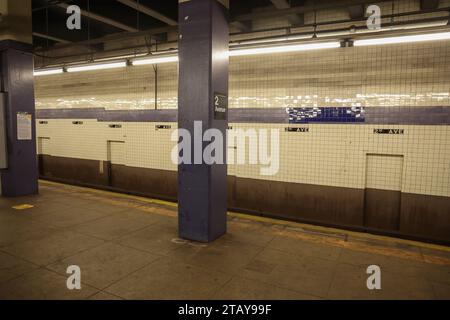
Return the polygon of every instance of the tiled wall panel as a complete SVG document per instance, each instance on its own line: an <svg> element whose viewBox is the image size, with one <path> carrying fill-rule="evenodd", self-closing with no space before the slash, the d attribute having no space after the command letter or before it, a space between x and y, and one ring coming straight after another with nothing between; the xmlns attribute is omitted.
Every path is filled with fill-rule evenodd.
<svg viewBox="0 0 450 320"><path fill-rule="evenodd" d="M366 159L366 174L365 178L366 184L365 183L366 188L386 190L397 191L402 191L403 187L402 183L404 170L403 169L403 156L391 154L387 155L383 154L367 154Z"/></svg>
<svg viewBox="0 0 450 320"><path fill-rule="evenodd" d="M230 108L342 107L415 107L450 106L450 41L438 41L423 43L365 47L342 48L310 52L240 57L233 57L230 62ZM152 66L138 66L129 68L47 76L36 78L36 103L38 109L59 108L90 108L97 107L113 110L155 109L154 71ZM177 63L159 65L158 70L158 109L175 109L177 105Z"/></svg>
<svg viewBox="0 0 450 320"><path fill-rule="evenodd" d="M240 129L245 130L278 129L280 136L279 172L272 176L261 175L261 165L230 165L230 172L239 177L299 183L355 188L366 188L366 154L399 155L404 156L402 192L443 196L450 196L450 126L413 126L389 127L393 129L404 129L404 134L375 134L373 129L379 129L378 125L307 124L308 132L285 132L286 125L232 123L233 130ZM176 170L176 166L170 161L171 149L177 144L171 140L172 131L176 129L176 123L146 123L124 122L121 129L110 129L109 123L83 119L83 125L72 125L73 120L61 120L49 119L46 124L38 124L38 137L49 137L50 155L84 159L107 160L107 140L125 141L125 157L127 166L168 170ZM157 125L170 125L171 129L156 129ZM257 153L257 150L250 150L247 146L245 156L249 160L249 152ZM391 189L387 182L385 187L377 186L382 189ZM297 124L289 127L305 127Z"/></svg>

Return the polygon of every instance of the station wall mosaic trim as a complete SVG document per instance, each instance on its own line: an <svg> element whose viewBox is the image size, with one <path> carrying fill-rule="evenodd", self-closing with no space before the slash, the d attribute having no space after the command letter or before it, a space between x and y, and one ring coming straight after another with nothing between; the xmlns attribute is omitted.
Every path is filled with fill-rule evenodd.
<svg viewBox="0 0 450 320"><path fill-rule="evenodd" d="M278 123L305 124L309 123L376 124L434 125L450 125L450 105L441 107L319 107L257 108L235 108L229 109L229 122L234 123ZM116 121L121 122L177 122L178 109L146 110L106 110L102 108L70 108L66 109L36 109L36 119L95 119L106 122Z"/></svg>

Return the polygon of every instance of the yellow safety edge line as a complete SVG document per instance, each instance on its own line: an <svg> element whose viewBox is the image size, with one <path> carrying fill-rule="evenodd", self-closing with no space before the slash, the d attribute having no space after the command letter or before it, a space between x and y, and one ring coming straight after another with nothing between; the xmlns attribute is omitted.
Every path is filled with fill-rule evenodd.
<svg viewBox="0 0 450 320"><path fill-rule="evenodd" d="M240 213L228 211L228 216L254 221L286 226L297 228L302 228L308 231L319 232L331 234L338 234L357 237L358 238L383 241L387 242L405 244L423 248L450 252L450 247L442 245L435 244L386 236L360 232L321 226L291 221L282 220L271 218ZM174 207L178 207L177 203L168 201L144 197L103 190L71 185L45 180L40 180L41 183L52 185L61 185L86 190L92 193L95 193L103 195L109 195L120 198L137 200L151 204L156 204Z"/></svg>
<svg viewBox="0 0 450 320"><path fill-rule="evenodd" d="M12 209L19 210L25 210L29 209L34 208L34 205L26 204L19 204L21 205L16 205L12 206Z"/></svg>

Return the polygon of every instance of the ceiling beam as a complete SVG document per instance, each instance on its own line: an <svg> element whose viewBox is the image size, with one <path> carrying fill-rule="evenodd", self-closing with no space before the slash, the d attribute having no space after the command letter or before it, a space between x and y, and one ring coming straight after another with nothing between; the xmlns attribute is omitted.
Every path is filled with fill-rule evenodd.
<svg viewBox="0 0 450 320"><path fill-rule="evenodd" d="M53 41L66 44L72 43L72 42L67 40L56 37L55 37L48 35L36 32L33 32L32 35L37 37L50 40Z"/></svg>
<svg viewBox="0 0 450 320"><path fill-rule="evenodd" d="M286 15L286 17L290 23L294 26L298 26L304 24L304 15L300 13L300 14L295 13L293 14ZM270 0L274 6L278 9L287 9L291 8L291 4L286 0Z"/></svg>
<svg viewBox="0 0 450 320"><path fill-rule="evenodd" d="M250 21L234 21L236 22L231 22L230 25L238 29L239 31L244 32L250 32L252 29L252 22Z"/></svg>
<svg viewBox="0 0 450 320"><path fill-rule="evenodd" d="M341 8L360 4L364 5L371 4L374 0L346 0L336 1L330 1L317 3L301 6L294 6L289 8L276 10L277 11L270 11L256 12L245 14L236 15L232 17L232 21L244 21L270 18L290 15L293 14L298 14L323 10ZM377 0L376 3L392 2L392 0Z"/></svg>
<svg viewBox="0 0 450 320"><path fill-rule="evenodd" d="M438 0L421 0L420 2L420 6L421 10L429 10L436 9L439 7L440 1Z"/></svg>
<svg viewBox="0 0 450 320"><path fill-rule="evenodd" d="M81 10L82 15L92 19L109 25L117 28L120 29L131 32L136 32L139 30L137 29L129 26L117 21L110 18L105 17L85 10ZM64 3L61 3L57 5L62 8L67 9L68 5Z"/></svg>
<svg viewBox="0 0 450 320"><path fill-rule="evenodd" d="M116 0L119 2L136 10L149 16L165 23L171 26L176 26L178 23L174 20L152 9L133 0Z"/></svg>
<svg viewBox="0 0 450 320"><path fill-rule="evenodd" d="M140 38L148 36L156 36L160 34L172 32L176 32L177 28L173 26L163 26L165 27L154 28L142 31L136 32L121 32L107 35L102 37L86 40L74 42L69 44L59 45L58 47L59 49L70 48L74 46L82 46L82 47L95 45L99 44L103 44L108 42L112 42L131 39L136 38Z"/></svg>
<svg viewBox="0 0 450 320"><path fill-rule="evenodd" d="M363 18L365 14L364 5L354 5L348 7L349 17L352 19L359 19Z"/></svg>
<svg viewBox="0 0 450 320"><path fill-rule="evenodd" d="M74 0L54 0L52 1L47 1L47 4L37 7L32 9L33 12L40 11L42 10L51 8L56 6L59 4L63 3L67 3L72 1Z"/></svg>

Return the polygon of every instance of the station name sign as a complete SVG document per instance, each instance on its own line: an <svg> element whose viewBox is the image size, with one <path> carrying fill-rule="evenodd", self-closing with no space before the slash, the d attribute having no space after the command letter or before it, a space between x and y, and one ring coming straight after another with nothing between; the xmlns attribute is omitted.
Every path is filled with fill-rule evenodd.
<svg viewBox="0 0 450 320"><path fill-rule="evenodd" d="M386 134L403 135L404 133L404 129L374 129L373 133L376 134Z"/></svg>
<svg viewBox="0 0 450 320"><path fill-rule="evenodd" d="M285 130L287 132L296 132L305 133L309 132L309 128L305 127L286 127Z"/></svg>
<svg viewBox="0 0 450 320"><path fill-rule="evenodd" d="M217 93L214 93L214 119L217 120L226 120L227 118L228 101L228 97L225 95Z"/></svg>

